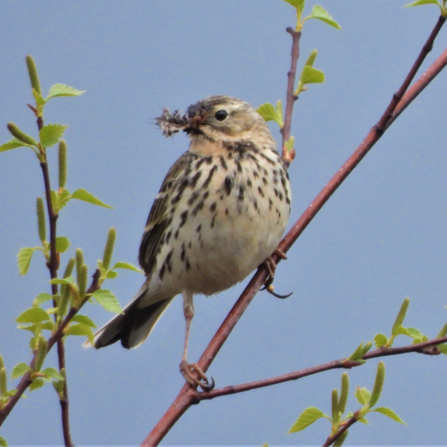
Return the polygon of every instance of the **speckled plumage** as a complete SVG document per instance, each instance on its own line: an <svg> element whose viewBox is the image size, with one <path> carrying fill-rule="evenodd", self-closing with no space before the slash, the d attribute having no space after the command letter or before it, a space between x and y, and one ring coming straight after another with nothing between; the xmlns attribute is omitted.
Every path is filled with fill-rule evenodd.
<svg viewBox="0 0 447 447"><path fill-rule="evenodd" d="M241 281L274 252L282 236L289 216L291 204L291 191L286 167L276 149L276 144L263 118L246 102L225 96L212 96L188 108L184 129L191 139L190 148L171 167L152 206L141 242L138 260L148 279L134 299L125 309L124 315L118 315L97 332L94 347L99 348L120 340L125 348L137 347L146 339L156 322L176 294L198 294L211 295L226 289Z"/></svg>

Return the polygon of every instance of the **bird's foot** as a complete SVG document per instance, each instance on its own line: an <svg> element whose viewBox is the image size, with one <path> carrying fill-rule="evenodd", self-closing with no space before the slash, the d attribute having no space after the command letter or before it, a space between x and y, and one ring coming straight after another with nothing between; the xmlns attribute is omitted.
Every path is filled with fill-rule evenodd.
<svg viewBox="0 0 447 447"><path fill-rule="evenodd" d="M276 261L271 257L276 254L280 259L287 260L286 254L278 248L272 253L272 255L263 262L266 267L268 272L268 277L264 283L264 287L260 290L265 290L274 296L278 298L283 299L287 298L293 294L293 292L285 295L281 295L274 292L273 282L277 265Z"/></svg>
<svg viewBox="0 0 447 447"><path fill-rule="evenodd" d="M187 382L192 386L198 387L199 385L203 391L210 391L214 388L215 384L213 377L209 380L197 363L188 364L186 360L182 360L180 364L180 371Z"/></svg>

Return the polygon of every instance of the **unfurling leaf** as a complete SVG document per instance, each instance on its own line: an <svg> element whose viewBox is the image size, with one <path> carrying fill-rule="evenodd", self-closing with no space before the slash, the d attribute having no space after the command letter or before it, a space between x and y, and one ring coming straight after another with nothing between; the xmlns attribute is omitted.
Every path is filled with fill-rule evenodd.
<svg viewBox="0 0 447 447"><path fill-rule="evenodd" d="M282 111L282 106L280 101L278 101L279 106L280 107L275 109L273 105L269 103L265 103L258 108L257 111L264 119L266 121L272 121L272 120L278 123L278 125L282 128L284 124L283 122Z"/></svg>
<svg viewBox="0 0 447 447"><path fill-rule="evenodd" d="M72 319L73 322L78 322L90 327L94 328L98 327L96 325L88 316L76 314Z"/></svg>
<svg viewBox="0 0 447 447"><path fill-rule="evenodd" d="M321 20L330 25L338 29L341 29L341 27L322 6L318 5L315 5L312 10L311 13L310 17L313 18Z"/></svg>
<svg viewBox="0 0 447 447"><path fill-rule="evenodd" d="M84 189L79 189L72 193L71 195L71 199L76 199L84 201L95 205L113 209L113 207L106 204L100 200Z"/></svg>
<svg viewBox="0 0 447 447"><path fill-rule="evenodd" d="M33 307L37 307L41 304L50 300L54 297L48 293L41 293L34 299L33 303Z"/></svg>
<svg viewBox="0 0 447 447"><path fill-rule="evenodd" d="M283 0L293 6L298 10L296 11L300 13L302 12L304 8L305 0Z"/></svg>
<svg viewBox="0 0 447 447"><path fill-rule="evenodd" d="M44 382L43 379L39 378L38 378L34 380L29 387L29 390L30 392L38 389L44 386Z"/></svg>
<svg viewBox="0 0 447 447"><path fill-rule="evenodd" d="M411 3L404 6L405 7L411 7L424 5L429 4L434 4L438 6L440 6L437 0L416 0Z"/></svg>
<svg viewBox="0 0 447 447"><path fill-rule="evenodd" d="M51 87L48 95L46 99L47 102L50 98L64 96L79 96L86 92L84 91L80 91L66 85L62 84L56 84Z"/></svg>
<svg viewBox="0 0 447 447"><path fill-rule="evenodd" d="M306 428L322 417L325 417L325 414L315 407L310 407L305 409L291 428L288 433L292 433L300 431Z"/></svg>
<svg viewBox="0 0 447 447"><path fill-rule="evenodd" d="M62 136L68 125L54 124L50 124L43 126L39 133L40 135L40 142L42 146L46 148L52 146L57 143Z"/></svg>
<svg viewBox="0 0 447 447"><path fill-rule="evenodd" d="M388 339L387 338L384 334L380 333L374 337L375 346L378 348L382 347L383 346L387 343Z"/></svg>
<svg viewBox="0 0 447 447"><path fill-rule="evenodd" d="M30 145L24 143L16 138L14 138L0 146L0 152L4 152L10 150L21 147L30 147Z"/></svg>
<svg viewBox="0 0 447 447"><path fill-rule="evenodd" d="M405 425L407 425L394 411L388 408L384 407L380 407L373 410L371 410L382 414L394 420L395 421Z"/></svg>
<svg viewBox="0 0 447 447"><path fill-rule="evenodd" d="M23 312L16 320L17 323L36 323L46 321L51 321L51 319L46 311L39 307L32 307Z"/></svg>
<svg viewBox="0 0 447 447"><path fill-rule="evenodd" d="M53 378L57 380L64 380L64 378L60 373L59 371L52 367L49 367L42 371L41 372L42 374L46 376L47 379Z"/></svg>
<svg viewBox="0 0 447 447"><path fill-rule="evenodd" d="M71 325L65 333L66 336L72 335L79 336L86 336L90 339L89 340L92 345L94 344L94 334L90 326L80 323L81 324Z"/></svg>
<svg viewBox="0 0 447 447"><path fill-rule="evenodd" d="M323 72L314 68L315 67L309 66L305 66L301 74L300 78L300 82L303 86L304 85L312 83L323 83L325 80L325 76Z"/></svg>
<svg viewBox="0 0 447 447"><path fill-rule="evenodd" d="M360 404L364 405L368 403L369 402L371 397L371 393L365 388L363 388L357 387L356 391L355 392L355 396Z"/></svg>
<svg viewBox="0 0 447 447"><path fill-rule="evenodd" d="M63 253L67 251L70 246L70 242L68 238L63 236L58 236L56 239L56 251L60 253Z"/></svg>
<svg viewBox="0 0 447 447"><path fill-rule="evenodd" d="M99 289L92 293L92 297L96 299L101 306L106 310L116 313L122 313L122 309L116 297L111 291L103 289Z"/></svg>
<svg viewBox="0 0 447 447"><path fill-rule="evenodd" d="M117 269L125 269L134 271L139 273L143 273L139 268L129 263L121 262L117 262L114 266L112 270Z"/></svg>
<svg viewBox="0 0 447 447"><path fill-rule="evenodd" d="M14 379L18 378L22 376L27 372L31 370L31 368L25 363L18 363L13 369L11 374L11 378Z"/></svg>
<svg viewBox="0 0 447 447"><path fill-rule="evenodd" d="M17 256L20 275L24 275L28 272L33 254L35 250L41 250L41 247L25 247L20 249L18 254Z"/></svg>

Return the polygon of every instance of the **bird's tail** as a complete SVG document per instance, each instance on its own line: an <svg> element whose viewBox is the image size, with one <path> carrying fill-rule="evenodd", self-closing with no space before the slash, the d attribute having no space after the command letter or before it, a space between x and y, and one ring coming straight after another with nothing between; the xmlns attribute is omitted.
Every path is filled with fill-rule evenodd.
<svg viewBox="0 0 447 447"><path fill-rule="evenodd" d="M126 307L121 314L118 314L97 331L94 337L94 342L93 347L97 349L110 345L120 340L123 347L128 349L137 347L143 343L149 335L159 319L172 301L174 296L148 305L139 309L138 305L148 289L144 286L137 295ZM83 347L92 347L90 341L86 341Z"/></svg>

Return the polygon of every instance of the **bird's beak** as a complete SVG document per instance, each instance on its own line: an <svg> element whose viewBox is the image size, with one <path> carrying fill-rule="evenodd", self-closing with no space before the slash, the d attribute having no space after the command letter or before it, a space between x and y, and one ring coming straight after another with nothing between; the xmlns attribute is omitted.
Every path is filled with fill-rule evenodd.
<svg viewBox="0 0 447 447"><path fill-rule="evenodd" d="M200 126L204 124L206 119L206 113L203 109L196 105L193 105L189 107L185 116L187 124L184 130L188 134L192 133L193 134L203 134L202 129L201 131Z"/></svg>

